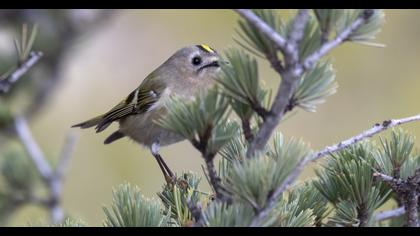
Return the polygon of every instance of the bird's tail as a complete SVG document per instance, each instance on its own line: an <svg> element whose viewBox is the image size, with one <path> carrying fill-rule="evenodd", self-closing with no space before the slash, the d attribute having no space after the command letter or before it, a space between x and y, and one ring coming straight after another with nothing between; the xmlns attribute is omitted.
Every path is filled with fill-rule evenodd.
<svg viewBox="0 0 420 236"><path fill-rule="evenodd" d="M101 115L94 118L88 120L84 122L79 123L72 126L70 127L79 127L83 129L84 129L99 125L103 119L103 115Z"/></svg>

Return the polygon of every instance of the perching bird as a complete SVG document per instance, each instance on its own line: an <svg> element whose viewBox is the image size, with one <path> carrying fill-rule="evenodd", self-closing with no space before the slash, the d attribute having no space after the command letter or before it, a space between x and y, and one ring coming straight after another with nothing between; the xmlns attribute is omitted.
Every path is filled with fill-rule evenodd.
<svg viewBox="0 0 420 236"><path fill-rule="evenodd" d="M162 171L166 181L173 181L174 175L164 161L159 153L160 147L172 144L184 140L182 136L165 129L153 122L168 113L163 105L164 101L172 95L176 95L192 101L200 90L208 88L213 85L215 76L219 73L219 69L220 58L217 52L207 45L196 45L182 48L177 51L167 60L144 79L140 86L130 93L124 100L107 112L89 120L72 126L73 127L89 128L95 126L96 132L100 132L106 129L113 121L119 121L119 129L105 139L104 144L108 144L124 137L128 137L140 144L144 145L150 149L152 154L156 159Z"/></svg>

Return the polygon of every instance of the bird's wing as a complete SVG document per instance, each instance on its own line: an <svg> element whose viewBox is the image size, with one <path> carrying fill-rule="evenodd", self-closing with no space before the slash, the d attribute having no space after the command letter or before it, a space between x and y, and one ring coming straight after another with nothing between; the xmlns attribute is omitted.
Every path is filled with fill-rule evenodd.
<svg viewBox="0 0 420 236"><path fill-rule="evenodd" d="M147 77L140 86L129 94L126 99L122 101L106 113L100 116L96 117L92 119L73 126L74 127L88 128L95 125L96 132L100 132L107 128L112 122L120 119L129 115L136 114L140 114L148 111L159 99L165 88L165 84L164 84L155 78L151 77Z"/></svg>

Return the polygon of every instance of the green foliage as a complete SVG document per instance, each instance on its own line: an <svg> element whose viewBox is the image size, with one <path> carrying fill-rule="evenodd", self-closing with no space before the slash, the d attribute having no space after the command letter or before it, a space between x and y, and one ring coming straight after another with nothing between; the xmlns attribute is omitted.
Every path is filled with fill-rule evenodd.
<svg viewBox="0 0 420 236"><path fill-rule="evenodd" d="M302 139L297 139L292 137L288 142L286 142L282 133L280 132L274 132L273 137L273 143L272 148L267 147L267 155L271 157L282 164L287 165L295 165L300 159L309 154L310 151L308 146L304 143Z"/></svg>
<svg viewBox="0 0 420 236"><path fill-rule="evenodd" d="M335 26L336 22L338 22L343 15L345 11L344 9L314 9L314 13L317 19L321 32L323 32L327 33L327 36L333 31Z"/></svg>
<svg viewBox="0 0 420 236"><path fill-rule="evenodd" d="M83 221L82 220L68 217L64 219L62 223L51 225L53 227L87 227L88 225Z"/></svg>
<svg viewBox="0 0 420 236"><path fill-rule="evenodd" d="M385 20L385 16L383 10L374 9L372 16L368 20L366 24L364 24L351 34L348 39L350 41L370 45L376 46L378 45L368 42L374 40L376 35L380 32L382 26ZM362 14L364 14L364 10L360 9L349 9L344 11L344 14L337 23L337 33L341 32L345 29L352 24L352 22Z"/></svg>
<svg viewBox="0 0 420 236"><path fill-rule="evenodd" d="M236 202L229 205L225 203L221 202L215 202L210 204L203 213L202 218L202 225L209 227L243 227L248 226L251 222L254 215L254 211L249 205Z"/></svg>
<svg viewBox="0 0 420 236"><path fill-rule="evenodd" d="M297 200L297 205L301 211L308 209L312 209L312 215L315 217L314 224L318 226L321 225L322 221L328 214L328 200L317 190L312 181L309 181L294 187L289 193L288 197L288 201L291 202Z"/></svg>
<svg viewBox="0 0 420 236"><path fill-rule="evenodd" d="M12 195L13 194L9 192L5 192L1 191L0 194L0 226L2 226L6 225L6 224L10 218L17 209L19 206L15 201Z"/></svg>
<svg viewBox="0 0 420 236"><path fill-rule="evenodd" d="M232 163L231 169L227 178L229 184L225 187L232 193L234 198L241 201L245 201L249 203L255 208L264 207L268 196L272 191L280 185L294 168L299 160L308 154L308 149L303 142L292 138L289 142L284 142L283 136L279 133L274 136L274 146L272 150L268 150L267 155L256 158L246 159Z"/></svg>
<svg viewBox="0 0 420 236"><path fill-rule="evenodd" d="M161 192L157 193L161 201L144 197L138 188L126 183L113 190L112 206L103 208L106 218L103 226L131 227L136 226L190 226L194 224L213 227L218 226L250 226L257 212L267 206L269 198L291 173L301 159L310 154L310 149L300 140L292 138L287 142L281 133L274 133L273 142L252 158L245 158L248 145L238 122L229 120L231 108L242 121L250 122L251 129L257 129L260 121L270 116L271 92L261 85L257 61L254 57L239 49L228 49L225 54L229 64L221 64L221 74L217 79L218 83L215 88L202 92L194 101L186 101L182 98L175 96L164 102L169 114L155 122L163 127L186 138L207 158L220 154L219 171L223 189L231 196L232 203L213 200L211 195L198 190L200 179L195 173L185 172L173 183L165 184ZM315 172L318 178L293 187L288 193L283 193L260 226L300 227L307 226L373 226L373 212L390 197L390 187L372 177L375 171L403 178L411 176L420 165L419 154L412 154L413 137L401 132L393 132L390 141L381 140L382 148L378 149L367 142L353 146L329 157L322 169ZM336 36L363 14L363 10L315 9L307 21L298 47L299 63L313 53L332 36ZM0 223L20 204L15 193L22 193L23 197L31 197L33 187L38 177L21 153L9 153L2 161L0 168L4 188L0 192ZM337 88L334 71L329 60L317 63L311 71L306 71L300 79L290 104L312 112L329 96L335 93ZM269 60L276 70L287 69L287 58L281 57L279 48L259 30L242 18L236 31L240 39L234 41L257 56ZM375 38L384 20L383 10L374 10L367 23L351 34L346 40L368 44ZM294 21L293 16L284 22L276 10L254 10L253 12L287 40ZM31 31L24 24L21 40L14 40L20 63L29 57L37 31L36 25ZM51 226L68 227L87 226L83 221L67 218L64 222ZM10 118L10 112L0 104L0 125ZM196 222L196 212L192 211L192 205L202 210L200 221Z"/></svg>
<svg viewBox="0 0 420 236"><path fill-rule="evenodd" d="M299 52L299 58L303 59L310 55L318 49L321 45L321 33L319 27L319 25L316 20L312 15L309 15L309 18L307 23L303 32L304 34L302 39L300 43Z"/></svg>
<svg viewBox="0 0 420 236"><path fill-rule="evenodd" d="M32 163L30 163L26 155L21 151L15 150L11 150L3 155L0 166L0 170L2 181L6 184L5 188L9 189L11 192L15 192L26 195L30 193L35 185L39 180L39 177L35 171Z"/></svg>
<svg viewBox="0 0 420 236"><path fill-rule="evenodd" d="M12 112L8 106L7 107L6 103L0 100L0 129L2 129L8 126L11 122L13 118Z"/></svg>
<svg viewBox="0 0 420 236"><path fill-rule="evenodd" d="M242 161L245 157L247 146L247 144L242 135L238 134L227 143L226 144L219 152L219 153L225 161L226 160L231 163L235 161Z"/></svg>
<svg viewBox="0 0 420 236"><path fill-rule="evenodd" d="M300 227L313 226L315 222L315 218L313 215L312 209L302 209L299 205L299 200L297 199L291 201L283 199L279 202L277 206L273 211L272 215L268 217L265 222L262 226L266 226L289 227Z"/></svg>
<svg viewBox="0 0 420 236"><path fill-rule="evenodd" d="M264 55L277 55L277 50L273 42L269 39L255 27L247 23L245 20L241 19L239 22L239 26L240 30L236 30L236 32L243 41L235 40L238 44L258 56L264 58ZM285 36L284 32L286 31L285 28L286 27L281 20L276 10L270 9L259 9L253 11L259 18L265 22L274 30L283 36Z"/></svg>
<svg viewBox="0 0 420 236"><path fill-rule="evenodd" d="M28 28L27 24L23 24L22 29L21 35L21 39L19 41L16 37L14 41L16 50L18 55L18 62L20 63L24 61L28 58L29 54L30 53L37 34L38 29L38 25L34 25L31 30L28 30Z"/></svg>
<svg viewBox="0 0 420 236"><path fill-rule="evenodd" d="M335 74L332 65L329 61L319 63L311 70L305 73L301 80L300 80L297 88L292 98L292 104L296 105L307 111L311 112L315 112L317 106L322 103L325 102L325 98L335 93L337 88L337 84L335 78Z"/></svg>
<svg viewBox="0 0 420 236"><path fill-rule="evenodd" d="M195 173L190 172L186 173L183 173L179 179L178 179L176 184L170 185L167 184L163 186L163 191L157 194L162 201L165 207L166 211L170 212L170 216L174 221L176 225L181 226L186 226L190 224L193 220L193 218L188 205L188 201L189 203L195 206L207 200L208 194L207 196L198 190L198 186L201 179Z"/></svg>
<svg viewBox="0 0 420 236"><path fill-rule="evenodd" d="M221 95L217 89L211 89L213 90L203 91L193 102L187 102L182 98L175 96L168 100L165 105L168 110L168 114L157 121L158 124L165 128L181 135L192 142L196 147L202 149L199 151L205 151L204 155L215 155L221 147L234 136L234 130L236 127L228 121L229 112L228 107L229 102L227 98Z"/></svg>
<svg viewBox="0 0 420 236"><path fill-rule="evenodd" d="M398 178L401 178L405 179L410 176L414 175L416 169L420 168L420 159L418 154L414 154L412 153L414 145L414 137L401 129L394 130L393 129L391 133L391 138L388 140L380 139L382 148L377 151L375 157L375 166L378 171L384 174Z"/></svg>
<svg viewBox="0 0 420 236"><path fill-rule="evenodd" d="M141 195L140 190L136 186L134 187L127 183L121 185L113 191L113 202L110 210L104 206L103 208L106 218L103 226L114 227L148 227L169 226L169 216L163 214L161 207L161 203L159 201L152 199L148 199Z"/></svg>
<svg viewBox="0 0 420 236"><path fill-rule="evenodd" d="M354 145L341 151L336 155L332 155L327 161L323 170L315 172L319 179L314 182L315 187L332 203L336 209L336 222L339 216L350 216L354 215L350 210L356 209L358 214L354 221L360 220L362 216L365 217L363 224L370 222L374 211L379 207L388 199L390 191L388 187L381 182L375 181L373 175L374 171L372 167L374 160L372 152L373 147L369 143L365 142L361 144ZM343 224L347 224L349 219L343 218ZM337 212L348 210L348 212ZM348 201L348 203L343 203L343 201Z"/></svg>
<svg viewBox="0 0 420 236"><path fill-rule="evenodd" d="M222 93L226 96L232 99L230 103L233 109L238 115L240 118L249 119L253 113L253 108L258 107L262 107L262 102L269 93L260 87L258 73L258 66L256 60L244 52L234 48L226 51L226 58L230 63L227 65L221 65L222 73L218 76L217 80L223 87Z"/></svg>
<svg viewBox="0 0 420 236"><path fill-rule="evenodd" d="M348 200L346 201L342 201L336 204L335 209L335 215L331 217L327 223L327 226L331 226L352 227L356 227L360 225L360 220L358 219L358 215L357 204L354 202Z"/></svg>

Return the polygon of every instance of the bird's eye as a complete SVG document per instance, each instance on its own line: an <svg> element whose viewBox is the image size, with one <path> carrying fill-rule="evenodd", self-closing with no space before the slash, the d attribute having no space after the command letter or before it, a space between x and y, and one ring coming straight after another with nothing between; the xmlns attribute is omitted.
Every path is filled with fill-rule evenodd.
<svg viewBox="0 0 420 236"><path fill-rule="evenodd" d="M200 65L202 61L201 57L197 56L192 59L192 64L195 65Z"/></svg>

